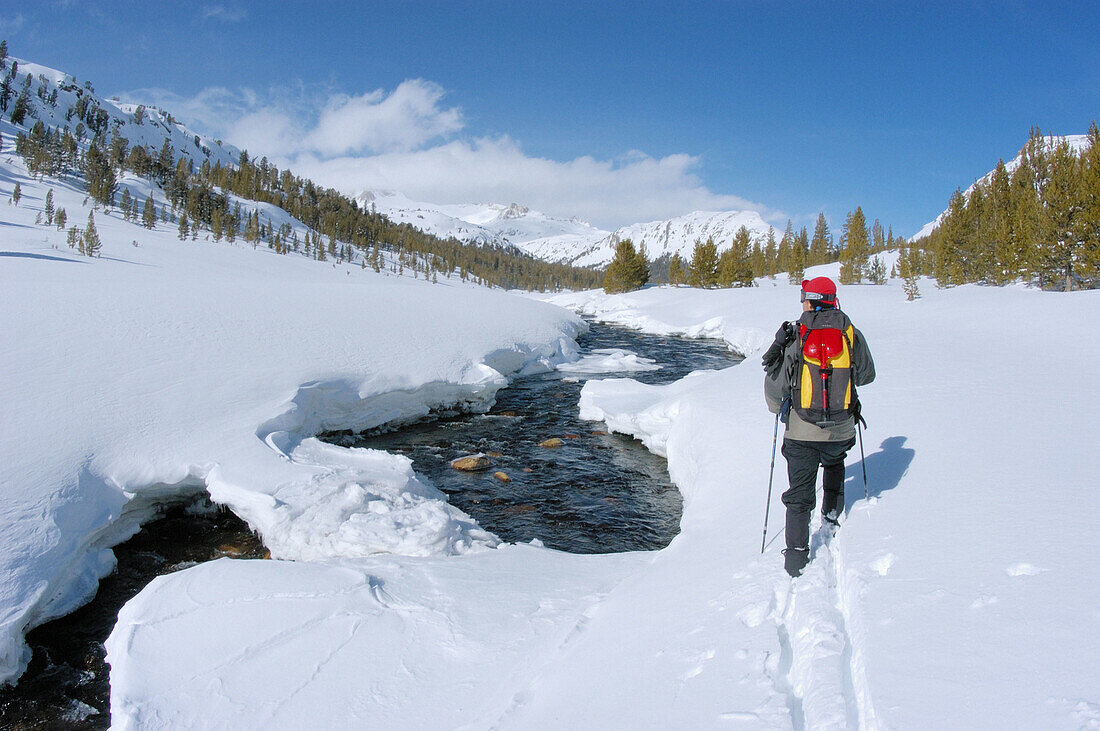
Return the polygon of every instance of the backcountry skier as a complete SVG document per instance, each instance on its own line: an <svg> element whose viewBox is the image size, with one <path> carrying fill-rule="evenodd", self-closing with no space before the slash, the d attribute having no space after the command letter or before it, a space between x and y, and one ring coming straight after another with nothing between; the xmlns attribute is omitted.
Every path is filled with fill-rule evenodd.
<svg viewBox="0 0 1100 731"><path fill-rule="evenodd" d="M863 335L839 308L834 282L825 276L802 281L801 297L803 313L797 322L781 324L774 342L762 358L765 371L765 398L769 409L786 423L782 451L788 466L789 488L781 496L786 508L784 567L792 577L799 576L809 560L809 523L815 506L818 465L823 467L822 519L836 527L844 508L845 456L856 440L856 421L861 419L856 387L871 383L875 377L874 363Z"/></svg>

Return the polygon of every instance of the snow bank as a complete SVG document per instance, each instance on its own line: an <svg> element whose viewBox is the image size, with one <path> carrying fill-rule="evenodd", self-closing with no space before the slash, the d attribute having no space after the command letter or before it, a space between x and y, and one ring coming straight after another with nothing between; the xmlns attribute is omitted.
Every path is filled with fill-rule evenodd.
<svg viewBox="0 0 1100 731"><path fill-rule="evenodd" d="M22 633L85 602L115 563L110 547L129 536L168 501L202 490L246 519L278 558L315 559L397 552L413 555L452 555L496 545L498 541L416 476L403 456L326 446L309 437L324 429L360 429L412 420L440 410L485 410L513 372L550 369L577 355L574 340L585 324L558 308L471 286L417 282L333 262L322 263L237 242L179 241L173 226L161 225L154 232L123 221L117 212L99 209L94 219L104 245L101 258L83 258L65 245L65 232L36 223L49 186L72 224L83 226L88 216L84 192L65 183L32 181L19 161L0 156L0 196L7 202L17 181L23 190L19 205L4 205L4 236L0 246L0 398L6 410L0 426L0 484L4 484L0 540L0 681L14 680L29 660Z"/></svg>
<svg viewBox="0 0 1100 731"><path fill-rule="evenodd" d="M600 289L539 297L547 301L601 321L660 335L670 335L694 338L724 339L734 352L744 357L770 344L775 331L746 326L746 319L739 317L737 313L719 314L723 293L716 290L703 291L672 287L653 287L609 298Z"/></svg>

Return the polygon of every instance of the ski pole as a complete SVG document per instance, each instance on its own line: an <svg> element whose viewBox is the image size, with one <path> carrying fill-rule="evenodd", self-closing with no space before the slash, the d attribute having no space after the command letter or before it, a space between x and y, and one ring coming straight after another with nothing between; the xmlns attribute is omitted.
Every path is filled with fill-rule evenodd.
<svg viewBox="0 0 1100 731"><path fill-rule="evenodd" d="M862 425L857 421L857 429L859 440L861 455L861 463L863 475L863 479L865 484L865 499L869 500L869 490L867 476L863 443L862 436Z"/></svg>
<svg viewBox="0 0 1100 731"><path fill-rule="evenodd" d="M763 553L766 545L766 538L770 508L770 499L774 475L774 468L778 429L780 415L777 411L773 436L773 448L771 460L771 466L769 478L768 494L766 506L766 510L761 549L761 553Z"/></svg>

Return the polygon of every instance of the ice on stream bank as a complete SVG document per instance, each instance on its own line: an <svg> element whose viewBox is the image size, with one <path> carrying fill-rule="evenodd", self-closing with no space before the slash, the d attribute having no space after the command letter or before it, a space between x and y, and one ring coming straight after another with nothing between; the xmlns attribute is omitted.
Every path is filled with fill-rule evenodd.
<svg viewBox="0 0 1100 731"><path fill-rule="evenodd" d="M615 373L644 372L658 370L662 367L653 359L640 356L630 351L618 348L597 348L575 361L562 363L557 366L558 371L571 374L588 375Z"/></svg>

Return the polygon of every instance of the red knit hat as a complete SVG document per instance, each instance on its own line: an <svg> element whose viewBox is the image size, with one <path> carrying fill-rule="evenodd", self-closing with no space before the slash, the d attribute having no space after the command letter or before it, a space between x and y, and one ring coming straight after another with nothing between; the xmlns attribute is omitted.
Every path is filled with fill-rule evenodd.
<svg viewBox="0 0 1100 731"><path fill-rule="evenodd" d="M837 289L835 283L827 277L822 276L807 280L803 280L801 291L801 302L811 301L815 304L835 305Z"/></svg>

